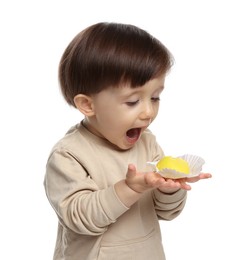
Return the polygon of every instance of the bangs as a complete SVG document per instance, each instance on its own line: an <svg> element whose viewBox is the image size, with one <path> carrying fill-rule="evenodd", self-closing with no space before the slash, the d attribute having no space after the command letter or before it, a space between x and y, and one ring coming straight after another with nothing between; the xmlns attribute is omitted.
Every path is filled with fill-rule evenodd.
<svg viewBox="0 0 245 260"><path fill-rule="evenodd" d="M79 33L68 46L61 59L59 69L59 78L62 92L68 103L74 105L73 99L78 94L82 94L89 95L98 93L104 89L111 87L119 87L127 84L134 88L144 85L148 81L160 75L165 73L171 68L173 61L172 56L168 50L162 43L145 31L135 26L131 25L111 23L100 23L92 26Z"/></svg>
<svg viewBox="0 0 245 260"><path fill-rule="evenodd" d="M168 71L172 65L173 60L170 53L163 44L144 31L133 26L121 25L122 26L114 25L114 28L111 24L103 33L103 38L101 33L91 35L91 40L94 44L87 48L87 55L94 58L90 58L90 64L86 64L88 73L91 75L96 75L95 84L99 85L98 92L106 87L115 87L126 84L129 84L132 88L142 86L148 81Z"/></svg>

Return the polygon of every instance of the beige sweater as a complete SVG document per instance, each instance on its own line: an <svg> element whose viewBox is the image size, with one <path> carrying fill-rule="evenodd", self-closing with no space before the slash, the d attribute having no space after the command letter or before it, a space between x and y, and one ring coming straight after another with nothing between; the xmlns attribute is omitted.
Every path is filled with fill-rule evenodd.
<svg viewBox="0 0 245 260"><path fill-rule="evenodd" d="M146 171L146 161L153 161L162 157L163 153L150 131L146 130L133 148L126 151L117 150L107 141L92 134L84 128L81 123L69 130L69 132L54 147L48 160L44 184L47 196L58 217L59 221L56 245L54 255L54 260L151 260L165 260L161 237L159 223L159 219L171 220L179 214L185 205L186 193L183 189L173 194L163 194L157 190L146 192L142 198L129 209L120 201L115 192L113 185L126 177L128 163L134 163L139 171Z"/></svg>

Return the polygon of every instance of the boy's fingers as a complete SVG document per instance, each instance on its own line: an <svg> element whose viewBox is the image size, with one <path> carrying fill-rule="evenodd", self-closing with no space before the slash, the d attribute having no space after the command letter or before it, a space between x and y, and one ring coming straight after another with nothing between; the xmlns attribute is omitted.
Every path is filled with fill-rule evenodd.
<svg viewBox="0 0 245 260"><path fill-rule="evenodd" d="M136 174L136 168L133 164L129 164L128 166L127 177L130 178L135 176Z"/></svg>

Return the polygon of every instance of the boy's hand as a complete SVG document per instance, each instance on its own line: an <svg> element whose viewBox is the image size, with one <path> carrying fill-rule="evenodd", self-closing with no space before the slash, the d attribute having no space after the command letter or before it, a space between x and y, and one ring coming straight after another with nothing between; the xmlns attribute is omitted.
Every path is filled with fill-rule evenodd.
<svg viewBox="0 0 245 260"><path fill-rule="evenodd" d="M190 190L191 186L186 183L193 183L203 179L212 178L211 174L207 173L201 173L200 175L193 177L189 178L173 179L167 179L163 178L160 174L153 172L141 173L136 171L136 169L134 165L130 164L128 167L128 171L126 177L126 184L133 190L139 193L141 193L147 190L155 188L158 188L161 192L170 193L174 192L181 188L181 189Z"/></svg>
<svg viewBox="0 0 245 260"><path fill-rule="evenodd" d="M191 186L188 184L186 183L193 183L203 179L207 179L212 177L212 175L208 173L201 173L197 176L189 178L173 179L165 179L168 184L169 182L170 188L165 185L165 184L157 188L162 192L167 192L165 193L174 192L171 190L171 186L174 187L175 185L179 186L179 188L186 190L191 190Z"/></svg>
<svg viewBox="0 0 245 260"><path fill-rule="evenodd" d="M126 184L133 190L139 193L143 193L145 191L153 188L157 188L161 186L162 185L164 180L159 174L152 172L143 173L139 172L136 171L136 167L132 164L131 163L128 167L128 171L126 177Z"/></svg>
<svg viewBox="0 0 245 260"><path fill-rule="evenodd" d="M190 190L191 186L186 183L189 182L196 182L202 179L210 178L212 174L207 174L203 173L198 176L190 178L174 179L167 179L163 178L160 174L153 172L147 172L145 173L141 172L137 172L136 168L132 163L128 167L128 171L126 175L126 179L118 182L114 185L115 190L120 200L128 207L129 207L139 200L142 195L142 193L148 190L153 189L157 189L164 193L171 193L175 192L180 189Z"/></svg>

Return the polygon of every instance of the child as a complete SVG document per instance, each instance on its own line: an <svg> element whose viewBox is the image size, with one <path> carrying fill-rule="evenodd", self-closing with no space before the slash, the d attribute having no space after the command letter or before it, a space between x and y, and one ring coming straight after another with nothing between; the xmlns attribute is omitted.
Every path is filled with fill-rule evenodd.
<svg viewBox="0 0 245 260"><path fill-rule="evenodd" d="M155 172L146 171L146 162L159 160L164 155L154 136L147 128L156 117L159 107L160 95L164 88L164 80L172 64L172 59L171 55L164 45L145 31L132 25L109 23L99 23L89 27L77 35L67 47L61 59L59 69L59 79L62 92L65 99L68 103L78 109L84 116L82 122L71 128L62 140L55 145L48 159L45 179L44 183L47 196L59 219L57 240L53 259L58 260L127 260L131 259L142 260L161 260L165 259L158 220L172 220L180 214L185 204L187 191L191 188L185 179L176 180L165 179ZM188 183L211 177L211 175L202 173L198 176L188 179Z"/></svg>

